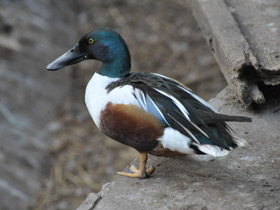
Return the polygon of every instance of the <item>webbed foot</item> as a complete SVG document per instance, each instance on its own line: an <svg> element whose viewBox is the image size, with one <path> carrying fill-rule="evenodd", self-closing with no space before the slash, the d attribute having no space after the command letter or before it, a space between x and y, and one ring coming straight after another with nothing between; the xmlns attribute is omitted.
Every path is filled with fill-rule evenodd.
<svg viewBox="0 0 280 210"><path fill-rule="evenodd" d="M130 171L132 172L117 172L117 174L124 176L130 177L133 178L138 178L142 179L147 178L151 176L155 169L155 167L153 166L150 168L146 170L146 163L148 158L147 153L140 153L140 165L138 170L133 164L130 168Z"/></svg>

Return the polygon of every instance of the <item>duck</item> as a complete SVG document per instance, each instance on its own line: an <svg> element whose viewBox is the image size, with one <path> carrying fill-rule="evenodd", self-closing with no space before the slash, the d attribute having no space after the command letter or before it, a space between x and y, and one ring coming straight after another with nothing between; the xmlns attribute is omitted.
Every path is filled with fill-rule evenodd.
<svg viewBox="0 0 280 210"><path fill-rule="evenodd" d="M87 85L85 93L85 104L96 126L107 136L138 151L140 156L139 161L139 168L132 164L128 171L116 172L120 175L135 178L146 178L151 176L155 169L154 165L147 169L148 154L157 156L170 157L198 154L204 154L216 157L225 156L232 150L239 146L244 146L246 141L236 136L227 123L231 121L240 122L252 122L251 118L243 116L234 116L219 113L208 103L183 84L169 77L155 73L143 72L131 72L131 58L127 44L119 33L109 28L98 28L84 35L74 47L47 65L46 70L53 71L90 59L99 61L103 64L93 75Z"/></svg>

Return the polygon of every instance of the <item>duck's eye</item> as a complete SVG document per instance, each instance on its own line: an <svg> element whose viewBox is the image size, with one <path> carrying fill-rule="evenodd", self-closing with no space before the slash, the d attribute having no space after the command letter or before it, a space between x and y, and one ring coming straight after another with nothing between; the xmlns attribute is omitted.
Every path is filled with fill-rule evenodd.
<svg viewBox="0 0 280 210"><path fill-rule="evenodd" d="M91 37L88 41L89 45L90 44L94 43L94 41Z"/></svg>

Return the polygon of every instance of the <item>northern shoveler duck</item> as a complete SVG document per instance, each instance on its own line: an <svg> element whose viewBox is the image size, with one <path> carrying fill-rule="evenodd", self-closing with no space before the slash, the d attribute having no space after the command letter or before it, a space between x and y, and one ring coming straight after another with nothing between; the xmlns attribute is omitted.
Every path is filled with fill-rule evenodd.
<svg viewBox="0 0 280 210"><path fill-rule="evenodd" d="M227 121L250 122L252 119L241 116L232 116L220 114L209 104L189 89L180 83L172 79L162 75L153 73L130 73L131 65L131 60L128 48L122 37L116 31L106 28L102 28L93 31L83 36L75 46L67 52L59 57L47 66L47 70L58 70L68 65L71 65L87 59L100 60L103 64L99 70L93 75L86 88L85 99L86 105L91 116L97 127L108 136L117 141L134 148L140 153L140 162L139 169L132 165L129 172L118 172L118 174L131 177L144 178L152 174L154 170L154 166L146 170L146 163L148 158L147 153L159 156L173 156L193 154L208 154L216 157L225 155L231 150L244 143L245 141L232 135L229 127L226 123Z"/></svg>

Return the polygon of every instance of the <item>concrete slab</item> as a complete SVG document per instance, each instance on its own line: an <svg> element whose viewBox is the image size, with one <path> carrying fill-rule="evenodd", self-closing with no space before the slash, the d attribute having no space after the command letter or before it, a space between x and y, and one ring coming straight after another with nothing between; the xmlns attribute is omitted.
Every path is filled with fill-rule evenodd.
<svg viewBox="0 0 280 210"><path fill-rule="evenodd" d="M279 51L280 41L279 31L280 25L280 2L276 0L257 1L229 0L189 0L193 13L197 21L200 26L207 41L229 84L231 84L239 99L247 106L254 104L263 104L266 100L265 92L259 87L264 84L267 87L280 84L280 49Z"/></svg>
<svg viewBox="0 0 280 210"><path fill-rule="evenodd" d="M241 115L253 117L253 123L232 123L230 124L237 135L247 140L248 144L246 147L239 148L232 152L226 157L214 159L208 156L194 156L175 158L162 158L149 156L148 166L152 164L156 166L156 170L152 178L143 180L121 177L117 181L107 184L101 192L97 194L91 194L79 210L106 209L170 209L213 210L260 209L280 209L280 175L279 171L280 165L280 112L277 106L272 105L268 108L261 110L257 113L252 112L248 113L242 107L232 96L230 88L226 88L215 98L210 101L213 106L222 113Z"/></svg>

